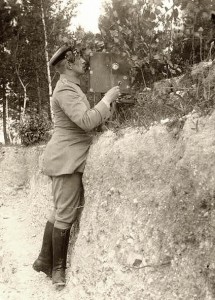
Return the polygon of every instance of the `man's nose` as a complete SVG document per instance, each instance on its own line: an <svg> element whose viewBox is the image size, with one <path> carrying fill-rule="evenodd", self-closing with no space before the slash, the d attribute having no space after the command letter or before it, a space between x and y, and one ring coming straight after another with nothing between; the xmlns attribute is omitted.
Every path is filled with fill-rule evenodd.
<svg viewBox="0 0 215 300"><path fill-rule="evenodd" d="M85 59L81 57L81 61L82 63L86 63L86 60Z"/></svg>

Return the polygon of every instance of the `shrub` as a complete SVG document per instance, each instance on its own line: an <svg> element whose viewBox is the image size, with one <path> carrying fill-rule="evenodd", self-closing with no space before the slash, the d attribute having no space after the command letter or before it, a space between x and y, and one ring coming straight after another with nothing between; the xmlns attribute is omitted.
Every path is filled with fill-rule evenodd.
<svg viewBox="0 0 215 300"><path fill-rule="evenodd" d="M19 134L21 139L21 143L26 146L33 145L37 144L38 143L47 141L49 134L47 134L51 129L52 128L52 124L47 117L46 117L42 114L35 114L35 115L28 116L30 115L24 117L20 123L19 128Z"/></svg>

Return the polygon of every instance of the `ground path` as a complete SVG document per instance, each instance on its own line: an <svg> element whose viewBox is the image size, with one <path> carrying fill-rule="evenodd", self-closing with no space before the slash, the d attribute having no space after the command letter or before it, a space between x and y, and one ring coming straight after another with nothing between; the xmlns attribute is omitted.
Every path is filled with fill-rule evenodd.
<svg viewBox="0 0 215 300"><path fill-rule="evenodd" d="M66 287L63 291L55 291L51 281L44 274L35 272L32 268L32 263L39 251L41 244L41 237L42 233L38 234L35 228L29 224L28 209L26 202L26 198L24 194L20 193L17 195L11 196L10 199L0 199L0 264L1 268L0 277L0 300L34 300L55 300L59 299L63 300L68 299L68 291Z"/></svg>

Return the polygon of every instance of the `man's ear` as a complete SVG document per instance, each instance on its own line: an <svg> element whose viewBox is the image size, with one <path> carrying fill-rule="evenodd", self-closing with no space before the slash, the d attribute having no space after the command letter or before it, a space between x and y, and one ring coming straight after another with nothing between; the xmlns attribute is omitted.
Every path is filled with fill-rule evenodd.
<svg viewBox="0 0 215 300"><path fill-rule="evenodd" d="M67 68L71 70L73 69L73 64L71 62L67 61Z"/></svg>

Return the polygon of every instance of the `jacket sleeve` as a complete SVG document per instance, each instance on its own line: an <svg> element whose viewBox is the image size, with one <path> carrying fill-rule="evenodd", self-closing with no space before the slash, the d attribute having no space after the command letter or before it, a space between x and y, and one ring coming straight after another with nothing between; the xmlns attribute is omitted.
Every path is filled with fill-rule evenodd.
<svg viewBox="0 0 215 300"><path fill-rule="evenodd" d="M85 131L89 131L96 127L102 123L109 118L111 114L110 110L106 104L102 100L91 109L88 109L86 105L82 99L82 96L78 94L76 90L70 89L60 90L56 96L59 104L61 108L64 112L71 120L73 122Z"/></svg>

